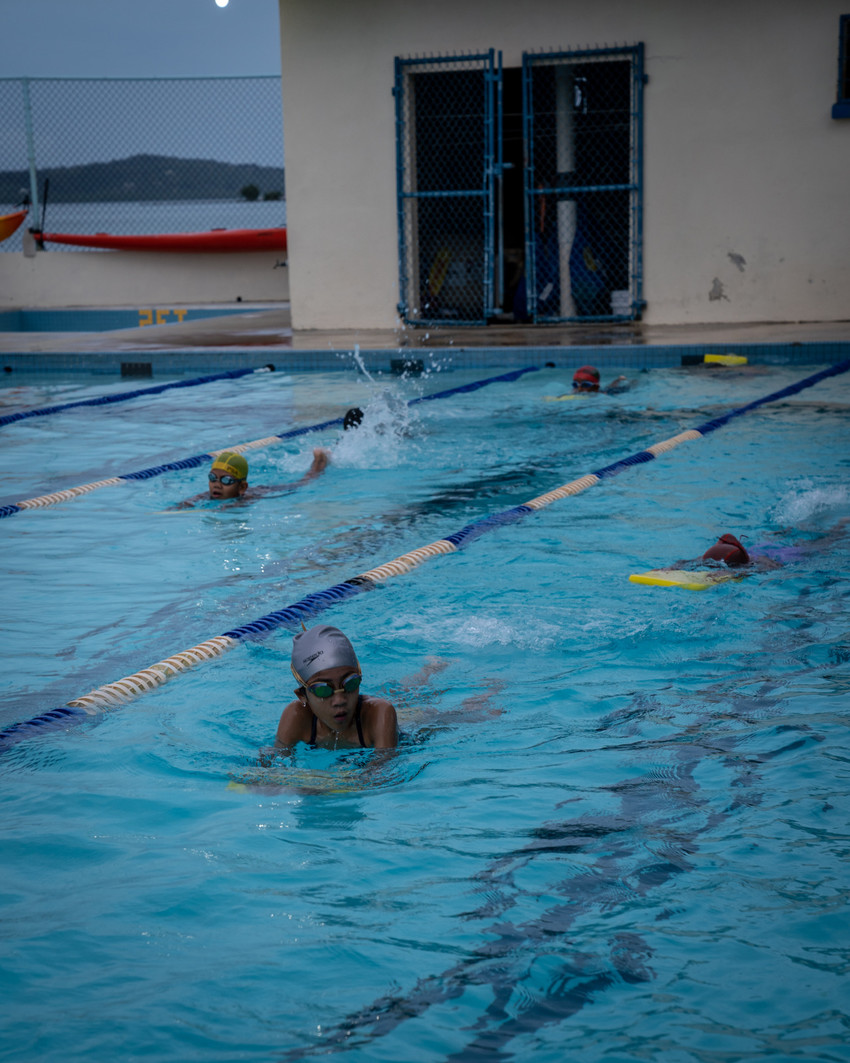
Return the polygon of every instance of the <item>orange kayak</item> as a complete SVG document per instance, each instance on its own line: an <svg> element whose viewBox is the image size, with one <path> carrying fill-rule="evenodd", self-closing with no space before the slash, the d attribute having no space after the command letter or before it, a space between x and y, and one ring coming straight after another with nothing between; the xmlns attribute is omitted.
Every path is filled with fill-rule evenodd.
<svg viewBox="0 0 850 1063"><path fill-rule="evenodd" d="M0 215L0 241L5 240L17 230L27 216L27 210L20 211L5 215Z"/></svg>

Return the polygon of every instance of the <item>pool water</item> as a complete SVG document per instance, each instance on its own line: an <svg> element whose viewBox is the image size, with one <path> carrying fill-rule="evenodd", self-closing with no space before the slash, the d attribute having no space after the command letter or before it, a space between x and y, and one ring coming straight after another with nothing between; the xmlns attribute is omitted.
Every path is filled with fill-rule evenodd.
<svg viewBox="0 0 850 1063"><path fill-rule="evenodd" d="M850 650L847 621L850 496L850 376L843 375L736 419L718 431L536 512L321 613L351 636L365 670L365 689L394 700L404 736L396 753L299 749L287 758L268 755L280 711L292 694L287 629L252 640L117 709L30 737L0 754L3 1059L277 1061L332 1054L348 1061L594 1060L716 1062L847 1059L848 873ZM542 400L569 391L570 372L552 369L409 408L406 400L493 374L462 370L406 379L342 372L260 375L7 425L2 504L338 417L356 403L367 412L361 430L327 429L248 454L254 484L298 481L318 444L333 451L328 471L303 487L241 507L168 508L204 489L206 467L97 490L77 500L0 520L5 621L1 729L333 585L792 383L818 368L772 366L740 370L668 369L637 373L627 394L562 402ZM794 562L698 593L634 585L628 574L699 556L725 530L752 544L803 542L814 546ZM72 401L110 390L101 380L76 380L1 392L4 410Z"/></svg>

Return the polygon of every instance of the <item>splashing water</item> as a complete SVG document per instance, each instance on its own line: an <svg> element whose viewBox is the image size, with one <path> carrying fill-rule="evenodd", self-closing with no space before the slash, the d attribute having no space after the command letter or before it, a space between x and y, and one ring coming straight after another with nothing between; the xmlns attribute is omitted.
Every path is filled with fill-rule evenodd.
<svg viewBox="0 0 850 1063"><path fill-rule="evenodd" d="M784 498L780 500L773 515L778 523L798 528L814 516L845 507L848 501L847 487L843 485L834 485L827 487L815 486L812 480L808 480L792 487Z"/></svg>

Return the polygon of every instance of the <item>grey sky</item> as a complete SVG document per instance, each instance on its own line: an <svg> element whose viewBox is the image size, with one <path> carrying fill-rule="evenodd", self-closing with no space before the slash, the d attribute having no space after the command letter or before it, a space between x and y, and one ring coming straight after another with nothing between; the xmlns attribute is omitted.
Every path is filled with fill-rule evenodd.
<svg viewBox="0 0 850 1063"><path fill-rule="evenodd" d="M278 0L230 0L226 8L218 8L214 0L0 0L3 58L0 74L4 77L156 77L236 76L280 73Z"/></svg>
<svg viewBox="0 0 850 1063"><path fill-rule="evenodd" d="M279 83L280 65L278 0L232 0L222 9L212 0L0 0L0 22L4 44L4 59L0 69L0 170L27 168L26 117L28 97L37 168L65 166L116 159L144 153L276 165L282 162L282 124ZM188 79L209 78L232 79L205 83ZM30 78L28 95L22 79Z"/></svg>

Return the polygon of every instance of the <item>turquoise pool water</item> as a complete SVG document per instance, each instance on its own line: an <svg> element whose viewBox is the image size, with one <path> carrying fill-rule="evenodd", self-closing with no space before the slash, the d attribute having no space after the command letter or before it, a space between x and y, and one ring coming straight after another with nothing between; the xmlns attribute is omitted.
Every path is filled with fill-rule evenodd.
<svg viewBox="0 0 850 1063"><path fill-rule="evenodd" d="M270 764L262 755L291 691L290 634L282 629L233 650L114 711L22 741L0 755L3 1060L297 1060L323 1054L351 1061L525 1060L720 1061L847 1059L847 825L850 808L848 538L838 536L783 567L700 593L635 586L628 574L701 554L724 530L756 542L815 542L850 515L850 378L845 374L735 420L719 431L488 534L322 613L355 641L370 689L394 699L405 735L398 753L308 751ZM408 409L403 400L495 373L447 372L404 381L339 372L248 377L93 410L84 408L4 427L3 504L340 416L355 402L368 411L364 430L306 435L248 455L256 483L289 483L306 471L314 444L332 448L328 472L298 491L236 509L164 510L203 488L205 468L102 489L71 502L2 519L5 633L0 728L30 717L451 533L801 379L810 369L756 366L745 371L650 370L622 397L543 402L569 389L569 372L552 370ZM66 402L111 390L99 380L0 391L5 408Z"/></svg>

